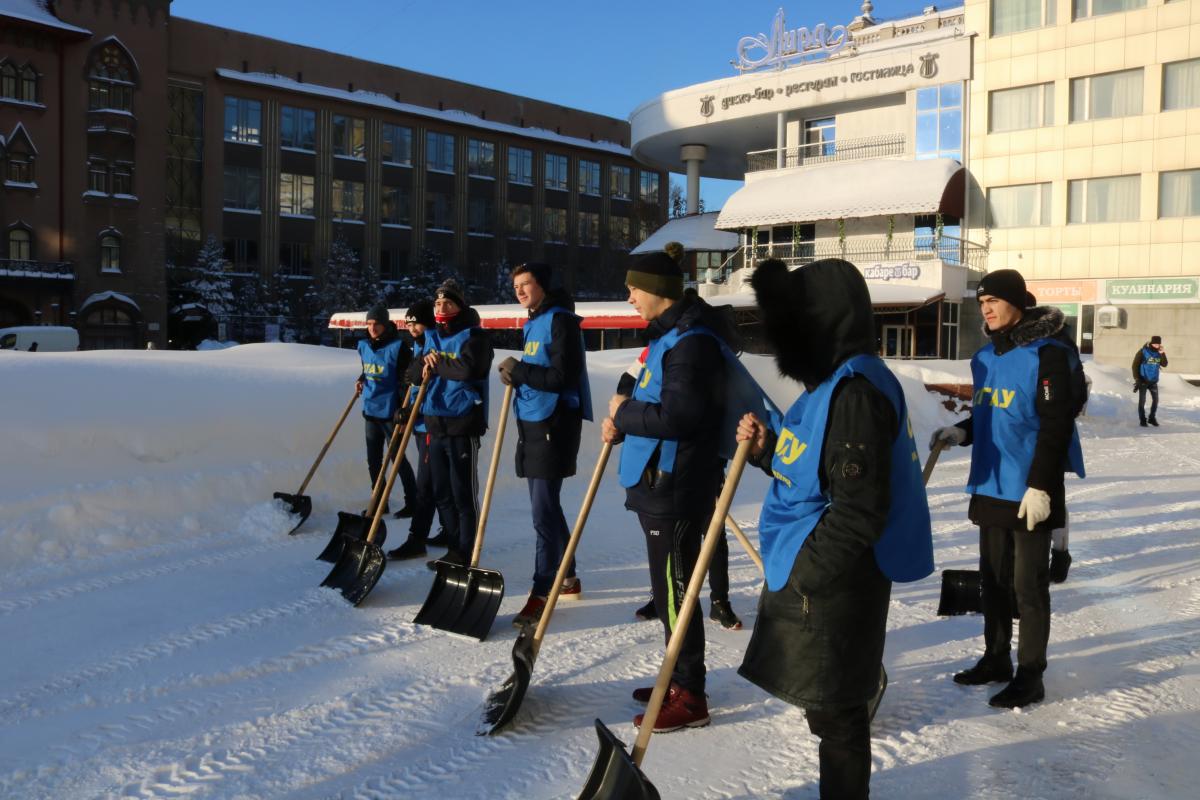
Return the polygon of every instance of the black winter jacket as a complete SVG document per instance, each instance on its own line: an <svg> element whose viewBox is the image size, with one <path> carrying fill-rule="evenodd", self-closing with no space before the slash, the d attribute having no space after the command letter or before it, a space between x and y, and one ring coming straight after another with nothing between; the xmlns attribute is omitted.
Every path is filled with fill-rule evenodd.
<svg viewBox="0 0 1200 800"><path fill-rule="evenodd" d="M559 393L560 400L550 417L541 421L526 421L517 419L518 439L515 456L517 476L522 478L557 479L574 476L581 435L582 412L561 402L561 392L579 388L579 377L584 360L583 346L578 318L571 314L556 314L551 323L551 337L546 352L551 364L545 367L518 361L511 372L514 386L528 385L538 390ZM530 313L530 319L535 318L550 308L559 307L574 311L575 303L563 289L549 292L538 309Z"/></svg>
<svg viewBox="0 0 1200 800"><path fill-rule="evenodd" d="M713 336L693 335L681 339L664 355L661 398L659 404L628 399L619 409L614 422L622 434L679 441L672 472L663 472L658 467L658 453L652 457L638 484L626 490L626 509L651 516L695 518L713 507L721 486L723 461L719 455L719 434L725 395L725 365L720 346ZM653 341L675 328L684 331L702 324L718 333L723 330L725 318L700 298L686 295L648 325L645 335Z"/></svg>
<svg viewBox="0 0 1200 800"><path fill-rule="evenodd" d="M478 313L468 306L447 324L437 326L443 335L452 335L470 327L475 328L460 350L459 357L455 359L442 359L438 361L437 375L449 380L485 380L489 378L494 352L486 332L481 328ZM424 416L427 431L432 437L457 436L482 436L487 432L488 421L482 404L474 406L468 414L460 417ZM414 360L405 376L412 385L420 385L423 360Z"/></svg>
<svg viewBox="0 0 1200 800"><path fill-rule="evenodd" d="M1064 475L1068 468L1067 455L1074 429L1074 402L1070 386L1071 370L1066 352L1060 347L1045 344L1039 351L1038 387L1035 403L1040 425L1032 461L1028 469L1026 485L1047 492L1052 500L1050 517L1038 525L1035 530L1051 530L1064 527L1066 520ZM1038 306L1026 310L1016 325L1006 332L992 333L985 326L984 331L990 338L998 356L1044 337L1057 338L1063 329L1066 320L1061 310L1054 307ZM977 525L1018 530L1027 530L1026 520L1017 517L1020 503L974 494L968 508L968 518ZM972 419L968 417L957 424L967 434L963 446L973 444Z"/></svg>
<svg viewBox="0 0 1200 800"><path fill-rule="evenodd" d="M1136 386L1149 385L1158 381L1152 382L1146 380L1141 374L1141 367L1145 357L1144 350L1150 346L1150 342L1146 342L1143 346L1138 348L1132 363L1132 375ZM1160 352L1160 369L1165 369L1168 365L1168 360L1165 352Z"/></svg>

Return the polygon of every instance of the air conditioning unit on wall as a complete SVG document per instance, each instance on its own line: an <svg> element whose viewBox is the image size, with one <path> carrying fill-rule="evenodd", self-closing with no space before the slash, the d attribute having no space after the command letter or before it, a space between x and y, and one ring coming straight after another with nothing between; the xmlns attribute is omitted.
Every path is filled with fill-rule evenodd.
<svg viewBox="0 0 1200 800"><path fill-rule="evenodd" d="M1095 319L1097 327L1108 328L1121 328L1125 327L1126 316L1124 310L1116 306L1106 305L1097 309Z"/></svg>

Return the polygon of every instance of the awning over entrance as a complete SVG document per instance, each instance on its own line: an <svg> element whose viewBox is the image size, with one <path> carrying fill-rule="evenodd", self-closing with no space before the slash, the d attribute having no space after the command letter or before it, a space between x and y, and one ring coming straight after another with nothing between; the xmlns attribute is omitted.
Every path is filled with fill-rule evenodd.
<svg viewBox="0 0 1200 800"><path fill-rule="evenodd" d="M939 289L917 286L868 283L868 287L873 307L881 311L895 309L899 310L906 309L913 310L945 298L945 292Z"/></svg>
<svg viewBox="0 0 1200 800"><path fill-rule="evenodd" d="M714 228L719 212L710 212L702 214L691 215L670 220L630 252L635 255L663 250L666 244L673 241L681 243L685 251L724 252L735 250L739 244L738 235Z"/></svg>
<svg viewBox="0 0 1200 800"><path fill-rule="evenodd" d="M901 214L942 214L958 217L963 216L965 169L954 159L902 160L876 160L830 164L751 181L731 196L720 213L716 225L720 229L733 230L750 227Z"/></svg>

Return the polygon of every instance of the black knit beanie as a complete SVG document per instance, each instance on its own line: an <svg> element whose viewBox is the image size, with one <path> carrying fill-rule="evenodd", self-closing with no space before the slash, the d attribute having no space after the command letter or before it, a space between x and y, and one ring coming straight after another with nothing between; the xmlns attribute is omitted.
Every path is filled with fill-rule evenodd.
<svg viewBox="0 0 1200 800"><path fill-rule="evenodd" d="M389 322L390 318L388 309L386 305L382 303L377 303L367 312L366 319L369 321L373 320L382 323Z"/></svg>
<svg viewBox="0 0 1200 800"><path fill-rule="evenodd" d="M462 288L456 280L448 279L436 290L435 299L448 299L455 303L461 309L465 309L467 306Z"/></svg>
<svg viewBox="0 0 1200 800"><path fill-rule="evenodd" d="M538 285L542 290L547 292L551 289L552 269L551 265L541 262L528 262L518 266L514 270L514 276L525 273L531 274Z"/></svg>
<svg viewBox="0 0 1200 800"><path fill-rule="evenodd" d="M1018 271L1011 269L1002 269L986 274L981 281L976 290L977 299L987 294L1003 300L1023 311L1027 306L1028 295L1024 278Z"/></svg>
<svg viewBox="0 0 1200 800"><path fill-rule="evenodd" d="M646 291L652 294L670 299L680 299L683 292L683 274L678 263L664 252L653 252L638 257L631 265L626 276L626 285Z"/></svg>
<svg viewBox="0 0 1200 800"><path fill-rule="evenodd" d="M1152 344L1161 344L1162 340L1161 336L1156 335L1151 337L1150 342Z"/></svg>
<svg viewBox="0 0 1200 800"><path fill-rule="evenodd" d="M409 307L406 314L406 323L414 323L423 325L428 328L435 327L435 322L433 310L433 303L429 300L420 300Z"/></svg>

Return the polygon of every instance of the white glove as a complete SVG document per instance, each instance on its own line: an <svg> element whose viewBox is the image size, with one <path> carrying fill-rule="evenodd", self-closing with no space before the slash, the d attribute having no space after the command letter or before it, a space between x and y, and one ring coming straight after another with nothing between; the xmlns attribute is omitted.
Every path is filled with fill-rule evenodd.
<svg viewBox="0 0 1200 800"><path fill-rule="evenodd" d="M1051 499L1047 492L1031 487L1026 489L1020 504L1017 516L1026 520L1028 530L1033 531L1036 525L1047 519L1050 515L1051 507Z"/></svg>
<svg viewBox="0 0 1200 800"><path fill-rule="evenodd" d="M947 426L935 430L931 437L928 449L933 450L939 442L943 442L948 446L957 446L963 444L966 438L966 434L964 430L956 426Z"/></svg>

